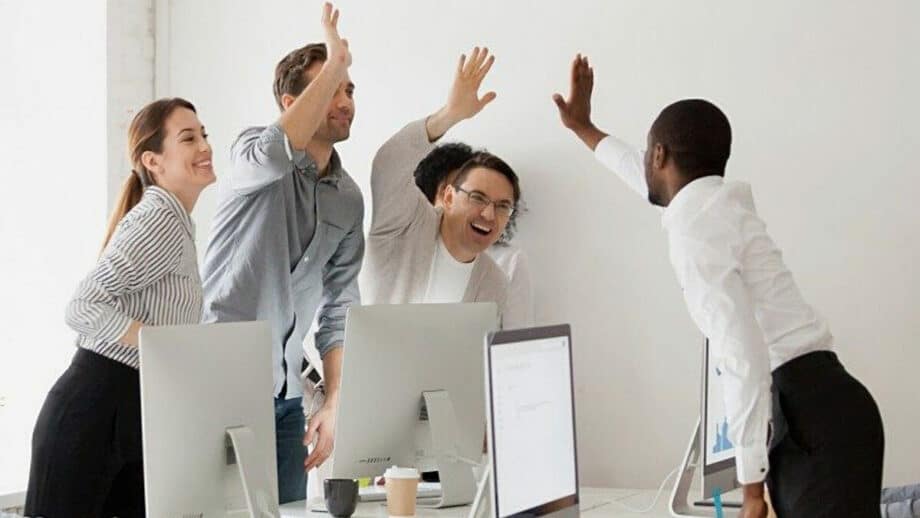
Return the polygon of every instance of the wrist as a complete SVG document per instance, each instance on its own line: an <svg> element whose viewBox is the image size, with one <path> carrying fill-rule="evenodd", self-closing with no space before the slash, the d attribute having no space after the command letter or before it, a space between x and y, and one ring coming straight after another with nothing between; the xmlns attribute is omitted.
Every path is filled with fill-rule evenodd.
<svg viewBox="0 0 920 518"><path fill-rule="evenodd" d="M573 130L577 137L581 140L593 151L602 140L608 135L589 122L586 124L573 129Z"/></svg>
<svg viewBox="0 0 920 518"><path fill-rule="evenodd" d="M333 389L328 387L325 390L325 401L324 405L331 408L335 408L338 402L339 396L339 391L337 387Z"/></svg>
<svg viewBox="0 0 920 518"><path fill-rule="evenodd" d="M743 496L745 500L749 500L764 499L764 484L761 482L757 483L745 484L743 486Z"/></svg>
<svg viewBox="0 0 920 518"><path fill-rule="evenodd" d="M452 127L459 122L462 118L458 117L451 112L447 106L446 106L429 116L426 122L426 128L428 136L430 142L434 142L440 138Z"/></svg>

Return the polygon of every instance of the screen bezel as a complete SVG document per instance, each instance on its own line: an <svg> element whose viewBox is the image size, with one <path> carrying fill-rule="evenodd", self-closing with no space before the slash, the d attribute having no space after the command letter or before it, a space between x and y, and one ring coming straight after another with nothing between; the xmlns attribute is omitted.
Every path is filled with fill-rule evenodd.
<svg viewBox="0 0 920 518"><path fill-rule="evenodd" d="M489 388L487 392L489 420L490 425L488 431L491 448L491 491L493 498L493 517L500 518L500 500L498 494L497 467L498 457L493 449L496 442L494 426L494 418L492 366L492 349L507 344L563 337L567 339L570 376L570 397L572 408L572 424L575 479L575 489L574 493L507 516L507 518L523 516L541 516L578 506L580 499L579 495L577 441L575 422L576 418L574 383L574 371L570 325L566 324L559 325L494 332L489 334L487 340L487 379Z"/></svg>

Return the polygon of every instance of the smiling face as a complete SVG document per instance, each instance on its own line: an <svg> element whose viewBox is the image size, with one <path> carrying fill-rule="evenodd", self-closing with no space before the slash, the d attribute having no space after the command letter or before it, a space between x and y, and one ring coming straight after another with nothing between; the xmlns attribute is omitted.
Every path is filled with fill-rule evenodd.
<svg viewBox="0 0 920 518"><path fill-rule="evenodd" d="M333 144L349 139L350 129L353 122L355 111L354 94L355 86L346 72L345 79L341 82L327 108L326 116L321 121L314 135L314 139ZM319 74L325 61L315 60L304 72L307 85ZM284 109L288 109L296 99L295 95L283 94L281 101Z"/></svg>
<svg viewBox="0 0 920 518"><path fill-rule="evenodd" d="M493 169L477 166L469 170L464 176L460 185L456 187L452 185L446 187L443 198L444 213L442 227L443 238L449 249L452 245L457 250L451 250L457 259L465 262L473 259L492 245L500 238L511 215L496 206L513 207L515 203L515 192L511 181L503 174Z"/></svg>
<svg viewBox="0 0 920 518"><path fill-rule="evenodd" d="M145 151L142 156L143 164L153 176L157 185L173 192L184 192L199 191L216 180L212 162L212 149L207 140L207 134L196 113L188 108L181 107L176 109L168 116L163 127L164 135L160 152Z"/></svg>

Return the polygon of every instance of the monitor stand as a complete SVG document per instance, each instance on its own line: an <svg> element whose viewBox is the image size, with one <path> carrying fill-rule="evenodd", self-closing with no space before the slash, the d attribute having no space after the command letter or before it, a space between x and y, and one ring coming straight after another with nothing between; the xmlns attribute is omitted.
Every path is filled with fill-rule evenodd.
<svg viewBox="0 0 920 518"><path fill-rule="evenodd" d="M491 460L488 460L484 467L483 471L477 485L476 494L468 514L468 518L484 518L491 515L491 494L489 486L491 475Z"/></svg>
<svg viewBox="0 0 920 518"><path fill-rule="evenodd" d="M700 443L701 423L698 419L672 491L669 508L672 516L677 517L716 517L716 511L712 502L689 502L689 495L695 472L700 466ZM723 503L724 517L735 517L738 513L738 505L731 503Z"/></svg>
<svg viewBox="0 0 920 518"><path fill-rule="evenodd" d="M431 436L431 455L436 461L441 487L441 497L434 503L419 506L438 508L467 505L473 501L477 489L470 461L459 456L457 445L457 431L459 425L453 404L447 391L427 391L422 394L426 405Z"/></svg>
<svg viewBox="0 0 920 518"><path fill-rule="evenodd" d="M249 516L256 518L277 518L280 514L277 498L271 498L274 489L263 465L257 465L259 460L253 457L257 450L254 432L247 426L226 428L226 441L227 465L237 464L244 493Z"/></svg>

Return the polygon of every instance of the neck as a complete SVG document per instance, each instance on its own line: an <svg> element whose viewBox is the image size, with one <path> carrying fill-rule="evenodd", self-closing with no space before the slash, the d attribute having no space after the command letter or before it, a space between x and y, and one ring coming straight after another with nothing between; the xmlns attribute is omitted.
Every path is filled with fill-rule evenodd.
<svg viewBox="0 0 920 518"><path fill-rule="evenodd" d="M440 228L440 237L446 248L453 258L459 262L464 263L468 263L473 261L477 258L477 254L466 251L460 244L459 239L456 238L455 234L451 232L446 222L445 218L442 217Z"/></svg>
<svg viewBox="0 0 920 518"><path fill-rule="evenodd" d="M328 172L328 167L330 162L333 149L332 143L327 141L321 140L314 138L309 141L304 150L313 160L316 164L319 177L325 176Z"/></svg>
<svg viewBox="0 0 920 518"><path fill-rule="evenodd" d="M169 192L177 198L187 213L191 214L203 188L199 187L174 188L166 186L160 186Z"/></svg>

